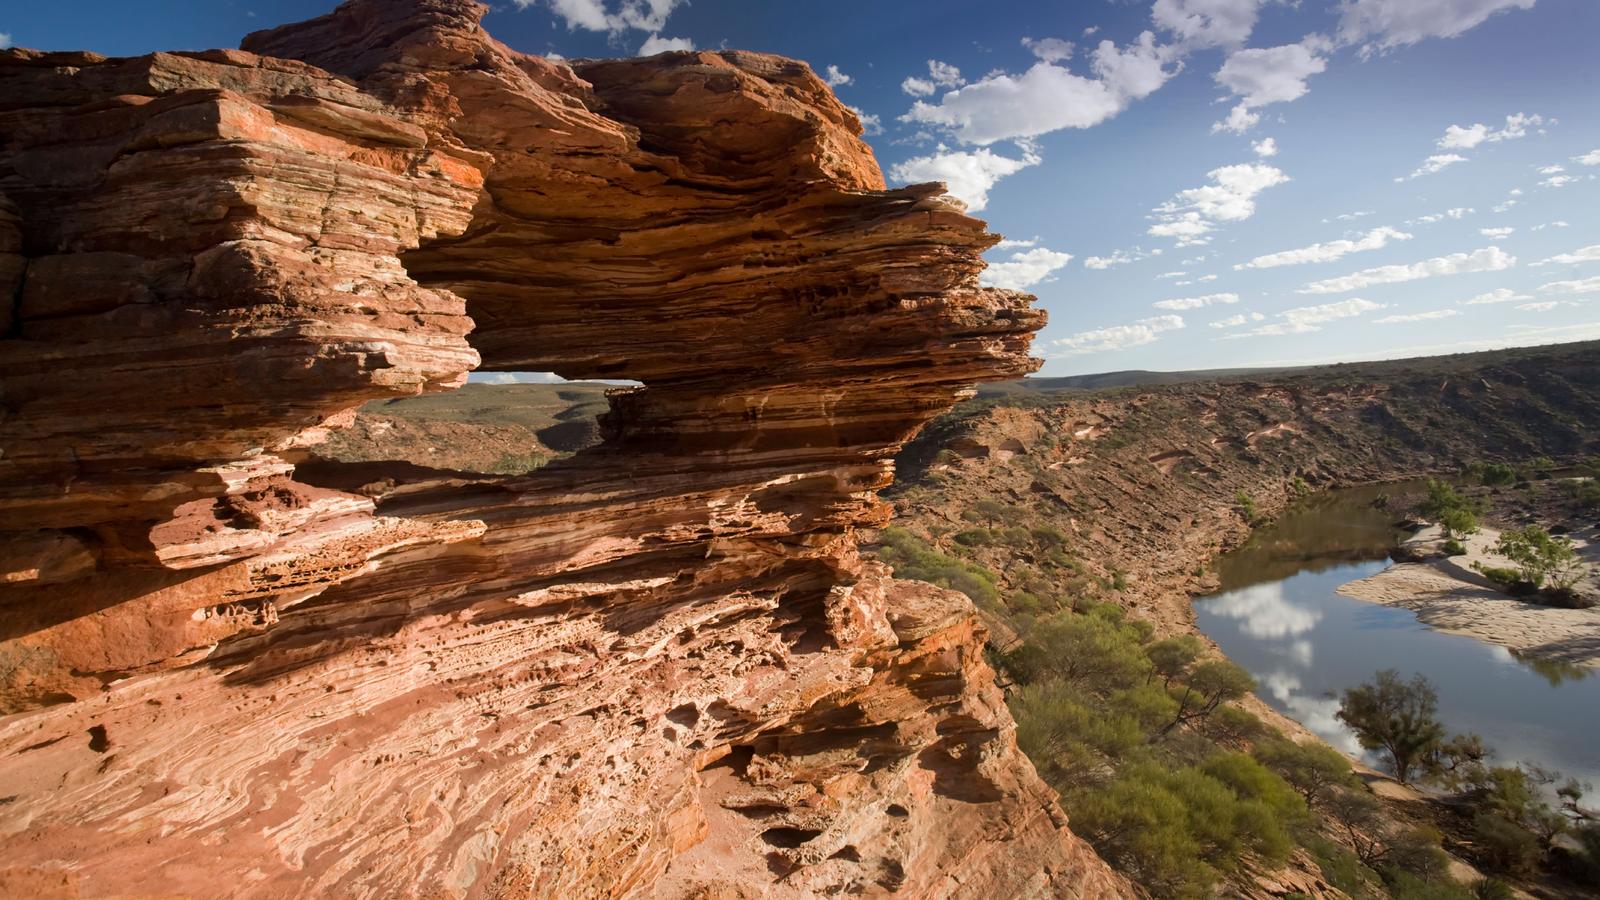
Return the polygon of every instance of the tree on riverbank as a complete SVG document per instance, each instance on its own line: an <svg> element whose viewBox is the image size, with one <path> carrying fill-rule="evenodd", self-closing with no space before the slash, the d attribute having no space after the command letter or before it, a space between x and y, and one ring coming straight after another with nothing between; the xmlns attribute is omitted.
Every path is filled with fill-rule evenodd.
<svg viewBox="0 0 1600 900"><path fill-rule="evenodd" d="M1375 681L1345 690L1337 717L1352 728L1363 747L1388 753L1394 775L1402 784L1410 784L1430 753L1443 742L1446 733L1437 718L1437 694L1430 681L1418 673L1409 682L1403 681L1397 670L1389 669L1376 673Z"/></svg>

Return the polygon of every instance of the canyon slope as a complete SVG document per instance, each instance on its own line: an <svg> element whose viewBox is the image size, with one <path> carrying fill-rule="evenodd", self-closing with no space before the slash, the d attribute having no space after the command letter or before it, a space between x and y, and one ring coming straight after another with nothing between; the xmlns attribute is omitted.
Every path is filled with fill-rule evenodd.
<svg viewBox="0 0 1600 900"><path fill-rule="evenodd" d="M998 240L932 184L887 191L855 117L803 63L735 50L560 64L514 52L481 31L483 5L467 0L351 0L326 17L248 36L242 49L110 59L88 53L0 52L0 893L7 896L738 897L844 893L915 896L1127 896L1131 888L1071 833L1052 793L1017 749L1012 721L983 656L984 630L966 596L891 576L857 553L857 531L886 523L893 459L906 440L980 381L1020 377L1042 317L1025 294L978 287L982 251ZM610 395L599 444L529 472L480 476L310 455L366 402L454 390L473 369L640 381Z"/></svg>

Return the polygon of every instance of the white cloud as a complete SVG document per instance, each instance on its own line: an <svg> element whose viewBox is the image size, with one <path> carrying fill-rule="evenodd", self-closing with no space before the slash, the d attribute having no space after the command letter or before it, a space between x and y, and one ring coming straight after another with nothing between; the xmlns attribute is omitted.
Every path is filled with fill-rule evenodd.
<svg viewBox="0 0 1600 900"><path fill-rule="evenodd" d="M1096 270L1103 270L1141 260L1154 256L1160 255L1160 250L1146 251L1141 248L1136 248L1131 251L1121 249L1114 251L1107 257L1092 256L1084 260L1085 268Z"/></svg>
<svg viewBox="0 0 1600 900"><path fill-rule="evenodd" d="M582 29L592 31L621 32L629 29L650 32L659 32L674 9L686 0L622 0L615 12L608 12L605 0L546 0L553 13L564 21L569 30ZM535 5L535 0L513 0L520 9Z"/></svg>
<svg viewBox="0 0 1600 900"><path fill-rule="evenodd" d="M1580 156L1572 157L1572 161L1582 165L1591 166L1600 166L1600 148Z"/></svg>
<svg viewBox="0 0 1600 900"><path fill-rule="evenodd" d="M948 88L954 88L962 85L966 82L962 77L958 67L938 60L929 59L927 63L930 80L937 86Z"/></svg>
<svg viewBox="0 0 1600 900"><path fill-rule="evenodd" d="M1543 284L1539 288L1540 293L1569 294L1583 294L1600 292L1600 275L1584 279L1560 281Z"/></svg>
<svg viewBox="0 0 1600 900"><path fill-rule="evenodd" d="M1338 215L1334 218L1340 221L1348 221L1371 216L1375 214L1375 211L1358 211L1350 213Z"/></svg>
<svg viewBox="0 0 1600 900"><path fill-rule="evenodd" d="M1387 316L1373 320L1373 324L1397 324L1436 320L1453 317L1460 313L1455 309L1441 309L1432 311L1409 314L1399 314Z"/></svg>
<svg viewBox="0 0 1600 900"><path fill-rule="evenodd" d="M852 105L846 105L853 113L855 113L863 128L863 135L872 136L883 134L884 130L879 115L868 113L859 108Z"/></svg>
<svg viewBox="0 0 1600 900"><path fill-rule="evenodd" d="M1458 301L1458 304L1467 306L1500 304L1513 301L1533 299L1531 295L1519 294L1512 290L1504 288L1500 288L1474 297L1466 300Z"/></svg>
<svg viewBox="0 0 1600 900"><path fill-rule="evenodd" d="M912 96L923 97L932 95L938 88L931 81L913 76L908 76L901 84L902 91Z"/></svg>
<svg viewBox="0 0 1600 900"><path fill-rule="evenodd" d="M1518 305L1515 309L1523 311L1546 312L1561 307L1576 306L1581 305L1576 301L1539 301Z"/></svg>
<svg viewBox="0 0 1600 900"><path fill-rule="evenodd" d="M1181 278L1188 274L1184 271L1169 271L1171 272L1162 273L1155 276L1157 280L1166 279Z"/></svg>
<svg viewBox="0 0 1600 900"><path fill-rule="evenodd" d="M1556 220L1549 222L1533 226L1530 230L1535 232L1553 228L1565 228L1570 227L1570 223L1564 220Z"/></svg>
<svg viewBox="0 0 1600 900"><path fill-rule="evenodd" d="M968 210L979 211L987 205L989 191L999 179L1041 162L1037 155L1027 152L1021 160L997 155L987 148L980 148L975 151L950 151L941 146L936 154L908 159L892 167L889 174L893 180L904 183L942 181L946 183L950 194L967 204Z"/></svg>
<svg viewBox="0 0 1600 900"><path fill-rule="evenodd" d="M1297 293L1308 294L1341 293L1377 285L1405 282L1439 276L1509 269L1516 264L1516 258L1494 246L1467 253L1458 253L1430 259L1409 265L1391 265L1364 270L1353 274L1310 283L1299 289Z"/></svg>
<svg viewBox="0 0 1600 900"><path fill-rule="evenodd" d="M0 50L9 49L13 46L13 39L11 34L6 32L0 32Z"/></svg>
<svg viewBox="0 0 1600 900"><path fill-rule="evenodd" d="M1465 216L1475 212L1475 208L1451 208L1442 213L1425 215L1412 220L1407 220L1406 225L1423 224L1432 224L1442 221L1447 218L1455 220L1460 220Z"/></svg>
<svg viewBox="0 0 1600 900"><path fill-rule="evenodd" d="M1352 253L1382 249L1392 241L1411 240L1413 235L1385 226L1372 230L1358 239L1343 239L1256 257L1248 262L1234 266L1235 270L1267 268L1334 261Z"/></svg>
<svg viewBox="0 0 1600 900"><path fill-rule="evenodd" d="M1004 238L995 245L994 249L1026 248L1037 246L1039 239L1036 237L1029 239L1014 239Z"/></svg>
<svg viewBox="0 0 1600 900"><path fill-rule="evenodd" d="M989 286L1020 290L1024 290L1043 281L1070 262L1072 255L1043 248L1033 248L1012 253L1007 261L991 263L980 276L980 283Z"/></svg>
<svg viewBox="0 0 1600 900"><path fill-rule="evenodd" d="M1058 38L1051 38L1034 39L1030 37L1022 37L1021 44L1028 49L1038 58L1046 62L1057 62L1069 59L1075 51L1075 44Z"/></svg>
<svg viewBox="0 0 1600 900"><path fill-rule="evenodd" d="M1151 235L1177 238L1180 247L1203 242L1217 221L1237 221L1249 218L1255 211L1255 197L1263 190L1290 181L1289 177L1276 167L1261 163L1249 163L1222 167L1207 173L1213 182L1201 187L1182 191L1152 212L1158 222L1146 231Z"/></svg>
<svg viewBox="0 0 1600 900"><path fill-rule="evenodd" d="M1493 207L1492 210L1495 213L1505 213L1518 204L1521 201L1514 199L1509 199L1504 202Z"/></svg>
<svg viewBox="0 0 1600 900"><path fill-rule="evenodd" d="M1556 164L1543 167L1538 170L1539 174L1548 175L1560 174L1566 171L1565 167L1559 164Z"/></svg>
<svg viewBox="0 0 1600 900"><path fill-rule="evenodd" d="M1056 350L1055 356L1069 356L1118 350L1152 343L1158 340L1160 333L1185 328L1183 317L1173 314L1168 314L1139 320L1131 324L1115 326L1078 333L1069 337L1052 341L1050 346Z"/></svg>
<svg viewBox="0 0 1600 900"><path fill-rule="evenodd" d="M1506 116L1504 127L1496 129L1482 123L1476 123L1470 126L1449 125L1437 144L1440 149L1454 149L1471 150L1484 143L1493 143L1525 137L1530 126L1537 128L1545 123L1545 119L1538 114L1528 115L1520 112Z"/></svg>
<svg viewBox="0 0 1600 900"><path fill-rule="evenodd" d="M1476 26L1498 12L1514 9L1532 9L1536 0L1349 0L1340 7L1342 14L1339 30L1340 39L1347 44L1363 43L1368 51L1385 50L1416 43L1429 38L1449 38L1457 36Z"/></svg>
<svg viewBox="0 0 1600 900"><path fill-rule="evenodd" d="M963 143L983 145L1006 139L1036 136L1067 128L1090 128L1118 114L1131 102L1152 93L1176 72L1165 68L1172 55L1172 48L1155 46L1151 32L1145 32L1137 42L1119 50L1111 41L1103 41L1091 56L1095 78L1082 77L1059 65L1041 60L1019 76L1001 71L943 95L936 104L918 100L901 120L949 129ZM909 93L918 94L925 82L913 85L910 79L902 86Z"/></svg>
<svg viewBox="0 0 1600 900"><path fill-rule="evenodd" d="M1555 175L1539 182L1539 186L1557 188L1562 187L1577 182L1581 179L1575 176L1563 175Z"/></svg>
<svg viewBox="0 0 1600 900"><path fill-rule="evenodd" d="M851 76L845 73L836 65L830 64L826 68L823 78L824 82L831 87L838 87L850 84L854 80Z"/></svg>
<svg viewBox="0 0 1600 900"><path fill-rule="evenodd" d="M1252 149L1259 157L1268 158L1278 155L1278 148L1274 138L1269 137L1252 143Z"/></svg>
<svg viewBox="0 0 1600 900"><path fill-rule="evenodd" d="M1479 229L1480 235L1493 239L1499 239L1507 237L1517 230L1513 227L1493 227Z"/></svg>
<svg viewBox="0 0 1600 900"><path fill-rule="evenodd" d="M1240 131L1253 125L1250 111L1267 105L1293 101L1308 92L1307 78L1325 71L1327 64L1307 42L1268 48L1251 48L1232 52L1213 78L1241 100L1226 120L1213 125L1213 132L1220 130Z"/></svg>
<svg viewBox="0 0 1600 900"><path fill-rule="evenodd" d="M1467 161L1467 158L1456 154L1437 154L1428 157L1419 167L1407 176L1397 177L1393 180L1397 183L1436 173L1452 165Z"/></svg>
<svg viewBox="0 0 1600 900"><path fill-rule="evenodd" d="M1211 328L1224 329L1239 327L1249 323L1263 321L1266 317L1258 312L1243 313L1209 323Z"/></svg>
<svg viewBox="0 0 1600 900"><path fill-rule="evenodd" d="M1241 300L1236 293L1219 293L1196 297L1169 299L1157 302L1153 305L1158 309L1178 311L1197 309L1217 305L1229 305L1236 304Z"/></svg>
<svg viewBox="0 0 1600 900"><path fill-rule="evenodd" d="M1551 264L1564 265L1573 265L1592 262L1600 262L1600 245L1591 245L1574 251L1570 253L1564 253L1530 264L1532 266L1542 266Z"/></svg>
<svg viewBox="0 0 1600 900"><path fill-rule="evenodd" d="M695 48L692 40L685 38L663 38L656 34L651 34L641 46L638 52L637 56L650 56L660 53L672 51L691 51Z"/></svg>
<svg viewBox="0 0 1600 900"><path fill-rule="evenodd" d="M1359 298L1351 298L1341 301L1319 305L1295 308L1280 313L1275 317L1284 320L1226 336L1230 338L1300 334L1320 331L1324 325L1331 321L1360 316L1366 312L1382 309L1383 305Z"/></svg>
<svg viewBox="0 0 1600 900"><path fill-rule="evenodd" d="M1261 114L1251 112L1245 104L1239 103L1230 109L1228 117L1212 124L1212 134L1224 131L1241 134L1253 129L1261 120Z"/></svg>
<svg viewBox="0 0 1600 900"><path fill-rule="evenodd" d="M1257 21L1259 8L1267 0L1155 0L1150 18L1158 27L1172 34L1188 47L1197 48L1240 45L1248 39Z"/></svg>

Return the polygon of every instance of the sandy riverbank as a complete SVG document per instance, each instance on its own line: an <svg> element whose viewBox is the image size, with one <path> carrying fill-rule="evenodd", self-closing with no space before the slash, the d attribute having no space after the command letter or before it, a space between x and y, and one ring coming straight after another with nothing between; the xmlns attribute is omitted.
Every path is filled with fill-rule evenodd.
<svg viewBox="0 0 1600 900"><path fill-rule="evenodd" d="M1465 556L1431 558L1423 562L1399 563L1378 574L1339 587L1340 594L1364 601L1409 608L1425 623L1440 630L1465 635L1536 658L1600 668L1600 607L1585 610L1559 609L1509 597L1471 568L1475 561L1490 566L1505 566L1510 563L1490 550L1498 538L1497 530L1487 528L1464 541L1469 551ZM1600 564L1600 543L1593 527L1571 535L1585 559ZM1406 544L1427 551L1436 550L1444 538L1436 526L1422 531ZM1590 592L1597 588L1592 581L1585 585Z"/></svg>

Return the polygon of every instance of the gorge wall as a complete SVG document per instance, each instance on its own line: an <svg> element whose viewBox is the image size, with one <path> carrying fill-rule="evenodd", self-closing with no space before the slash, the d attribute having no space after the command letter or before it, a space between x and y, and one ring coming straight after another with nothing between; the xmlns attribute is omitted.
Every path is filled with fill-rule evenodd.
<svg viewBox="0 0 1600 900"><path fill-rule="evenodd" d="M1044 319L1023 294L977 287L981 251L997 240L933 184L887 191L855 118L802 63L732 50L561 65L506 49L478 27L486 7L468 0L353 0L321 19L251 35L240 50L108 59L90 54L0 50L0 866L0 894L38 896L807 896L841 892L914 896L1124 896L1129 889L1077 839L1013 739L1013 725L982 656L983 632L965 596L892 578L856 553L855 529L884 523L893 455L920 426L980 382L1029 372L1028 340ZM473 368L641 381L612 395L603 444L525 475L465 479L311 460L306 452L368 400L456 388Z"/></svg>

